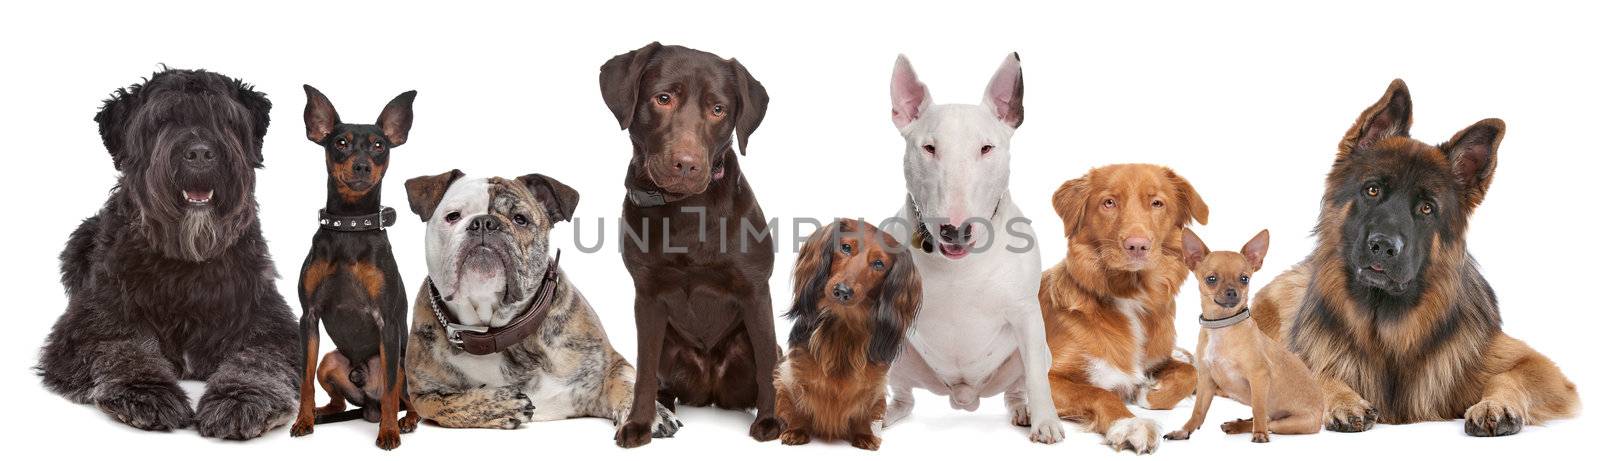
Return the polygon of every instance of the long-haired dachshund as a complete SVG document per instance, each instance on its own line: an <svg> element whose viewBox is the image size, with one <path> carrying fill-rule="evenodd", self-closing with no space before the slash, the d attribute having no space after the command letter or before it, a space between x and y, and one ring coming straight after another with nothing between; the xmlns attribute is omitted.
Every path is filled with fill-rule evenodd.
<svg viewBox="0 0 1600 461"><path fill-rule="evenodd" d="M860 220L840 220L820 230L804 246L794 271L795 302L786 315L795 322L790 335L788 357L778 368L775 382L777 415L786 427L780 438L785 445L807 444L813 436L829 440L849 440L857 448L877 450L881 440L872 433L872 423L883 419L886 407L886 383L889 366L899 351L900 343L921 305L921 283L908 252L890 235Z"/></svg>

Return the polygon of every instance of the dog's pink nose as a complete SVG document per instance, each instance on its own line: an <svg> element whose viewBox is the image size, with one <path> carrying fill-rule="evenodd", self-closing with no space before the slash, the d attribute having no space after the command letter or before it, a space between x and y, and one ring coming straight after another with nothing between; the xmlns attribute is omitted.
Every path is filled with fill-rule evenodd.
<svg viewBox="0 0 1600 461"><path fill-rule="evenodd" d="M1131 237L1123 241L1123 248L1130 257L1141 260L1147 257L1151 246L1150 239L1143 237Z"/></svg>

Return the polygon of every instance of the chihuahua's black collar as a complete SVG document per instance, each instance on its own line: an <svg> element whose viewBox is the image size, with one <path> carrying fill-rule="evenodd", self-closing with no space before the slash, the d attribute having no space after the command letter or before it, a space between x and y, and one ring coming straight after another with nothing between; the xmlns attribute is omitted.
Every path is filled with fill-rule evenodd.
<svg viewBox="0 0 1600 461"><path fill-rule="evenodd" d="M396 213L393 208L385 206L377 213L354 216L341 216L328 213L326 209L319 210L319 224L321 228L330 230L346 232L354 232L380 230L395 224L396 220Z"/></svg>
<svg viewBox="0 0 1600 461"><path fill-rule="evenodd" d="M1221 319L1209 319L1205 318L1204 314L1200 315L1199 320L1201 326L1210 329L1219 329L1235 325L1244 321L1250 318L1250 311L1247 306L1232 315Z"/></svg>

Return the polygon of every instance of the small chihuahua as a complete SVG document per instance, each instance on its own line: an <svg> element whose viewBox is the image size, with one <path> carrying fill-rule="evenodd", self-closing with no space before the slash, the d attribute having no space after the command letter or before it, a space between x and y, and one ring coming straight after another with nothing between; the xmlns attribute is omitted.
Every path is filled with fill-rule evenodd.
<svg viewBox="0 0 1600 461"><path fill-rule="evenodd" d="M1252 442L1265 443L1269 441L1268 432L1283 434L1312 434L1321 430L1324 411L1323 398L1309 368L1283 345L1267 337L1250 317L1248 284L1252 275L1261 268L1269 244L1269 232L1263 230L1243 246L1240 252L1211 252L1193 231L1185 229L1182 239L1185 263L1198 279L1202 303L1201 327L1195 360L1198 377L1198 391L1192 416L1182 429L1165 435L1167 440L1186 440L1204 421L1213 397L1220 395L1251 406L1253 417L1224 423L1221 429L1228 434L1253 433Z"/></svg>

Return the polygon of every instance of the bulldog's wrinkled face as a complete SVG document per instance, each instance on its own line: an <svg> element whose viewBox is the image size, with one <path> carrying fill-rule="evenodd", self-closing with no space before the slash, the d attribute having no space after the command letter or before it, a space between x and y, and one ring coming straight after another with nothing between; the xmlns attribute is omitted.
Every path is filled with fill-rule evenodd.
<svg viewBox="0 0 1600 461"><path fill-rule="evenodd" d="M532 298L549 263L548 236L555 222L539 200L522 180L497 178L459 179L450 184L436 208L427 219L426 256L430 278L462 324L502 327L523 310Z"/></svg>

